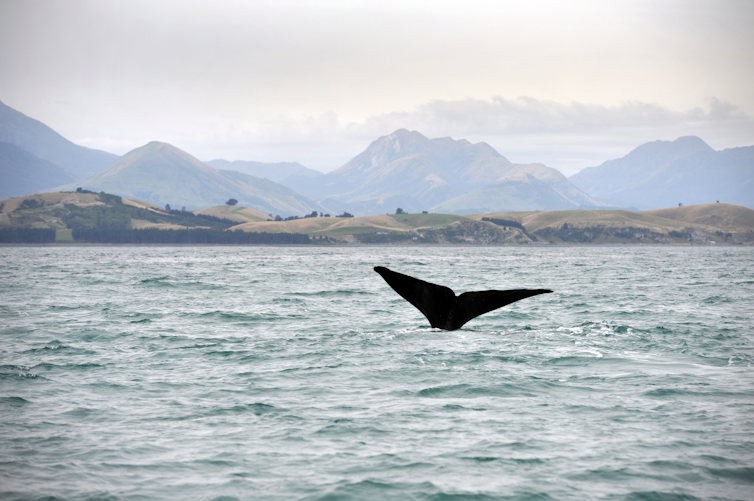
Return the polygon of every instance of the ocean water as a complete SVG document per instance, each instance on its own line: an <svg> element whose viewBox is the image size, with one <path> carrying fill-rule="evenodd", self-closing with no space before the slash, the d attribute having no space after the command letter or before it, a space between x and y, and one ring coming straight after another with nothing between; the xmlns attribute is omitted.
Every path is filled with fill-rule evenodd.
<svg viewBox="0 0 754 501"><path fill-rule="evenodd" d="M754 489L754 248L726 247L256 247L2 247L0 257L0 500L91 500L234 499L304 500L391 499L428 500L694 500L752 500ZM421 314L391 290L372 269L375 264L450 287L457 291L518 288L551 288L555 293L529 298L473 320L458 332L432 329Z"/></svg>

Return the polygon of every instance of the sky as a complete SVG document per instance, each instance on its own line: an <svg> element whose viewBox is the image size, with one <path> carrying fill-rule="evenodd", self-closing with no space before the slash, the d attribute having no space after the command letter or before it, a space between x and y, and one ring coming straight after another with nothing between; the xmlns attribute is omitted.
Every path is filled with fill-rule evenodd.
<svg viewBox="0 0 754 501"><path fill-rule="evenodd" d="M623 155L644 142L696 134L716 149L754 145L754 2L746 0L613 1L369 1L158 1L0 0L0 102L44 123L75 143L121 155L152 140L168 142L203 160L296 161L325 173L341 166L376 139L402 127L430 136L487 142L513 163L542 162L568 175Z"/></svg>

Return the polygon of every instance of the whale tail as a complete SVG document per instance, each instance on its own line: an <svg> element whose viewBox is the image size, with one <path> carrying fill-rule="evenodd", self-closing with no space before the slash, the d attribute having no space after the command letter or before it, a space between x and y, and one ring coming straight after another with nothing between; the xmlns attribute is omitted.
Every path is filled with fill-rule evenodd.
<svg viewBox="0 0 754 501"><path fill-rule="evenodd" d="M373 269L401 296L418 309L429 321L432 327L447 330L457 330L466 323L476 317L525 298L554 291L544 289L491 290L485 291L467 292L457 296L450 288L431 283L378 266Z"/></svg>

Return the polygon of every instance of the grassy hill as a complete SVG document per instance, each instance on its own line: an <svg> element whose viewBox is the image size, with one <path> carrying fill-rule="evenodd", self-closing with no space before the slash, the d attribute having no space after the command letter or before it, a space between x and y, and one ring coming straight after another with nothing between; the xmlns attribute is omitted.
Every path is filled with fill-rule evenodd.
<svg viewBox="0 0 754 501"><path fill-rule="evenodd" d="M632 212L624 210L531 212L492 213L473 217L480 220L484 217L514 221L522 224L531 235L541 241L557 243L754 243L754 210L729 204L705 204L641 212Z"/></svg>
<svg viewBox="0 0 754 501"><path fill-rule="evenodd" d="M465 216L441 214L401 214L358 217L354 218L309 218L290 221L247 223L230 228L246 231L252 231L305 233L317 241L371 244L482 244L528 243L532 241L518 228L503 228L491 223L473 220Z"/></svg>
<svg viewBox="0 0 754 501"><path fill-rule="evenodd" d="M310 218L291 221L245 223L232 228L246 231L258 231L304 233L316 238L324 237L345 243L468 243L472 244L533 243L580 243L613 244L629 243L668 244L754 243L754 232L751 225L754 220L754 209L715 203L713 209L700 206L667 209L672 217L662 217L652 211L644 213L619 210L608 210L532 212L502 212L474 215L424 214L410 214L341 218Z"/></svg>
<svg viewBox="0 0 754 501"><path fill-rule="evenodd" d="M622 210L601 210L587 211L567 210L569 211L531 212L498 212L472 216L477 219L484 217L504 219L516 221L524 225L528 231L533 232L548 227L559 226L563 224L578 225L586 225L637 226L652 228L663 228L669 225L675 228L684 227L682 223L639 213Z"/></svg>
<svg viewBox="0 0 754 501"><path fill-rule="evenodd" d="M740 230L746 228L754 230L754 210L741 206L723 203L706 204L668 208L643 212L642 214L668 219L688 224L699 224L724 229L736 229Z"/></svg>
<svg viewBox="0 0 754 501"><path fill-rule="evenodd" d="M206 215L224 219L238 223L254 222L267 221L271 217L256 210L246 207L223 205L219 205L193 211L196 215Z"/></svg>
<svg viewBox="0 0 754 501"><path fill-rule="evenodd" d="M402 214L400 215L382 215L347 218L332 217L328 218L308 218L289 221L261 222L252 222L232 227L246 231L265 231L306 233L312 235L352 235L376 231L405 232L426 228L444 227L457 221L470 219L464 216L440 214Z"/></svg>
<svg viewBox="0 0 754 501"><path fill-rule="evenodd" d="M0 201L0 243L49 243L56 242L130 243L241 244L306 244L310 242L307 235L284 233L278 234L226 231L230 227L236 225L236 221L206 214L197 214L183 210L169 210L159 209L140 202L127 200L111 194L82 191L82 192L48 193L17 197ZM257 217L258 213L249 209L237 208L239 213Z"/></svg>
<svg viewBox="0 0 754 501"><path fill-rule="evenodd" d="M0 200L0 231L16 229L31 230L46 229L57 231L59 241L69 241L83 230L105 232L118 243L116 234L136 230L158 231L165 230L215 232L211 243L217 241L219 233L230 230L236 234L254 234L295 235L314 239L314 243L375 244L472 244L476 245L589 243L600 244L709 244L713 243L754 244L754 210L727 204L712 204L666 209L642 213L619 210L606 211L502 212L468 216L443 214L400 214L342 218L338 217L312 217L281 221L269 221L269 216L245 207L231 206L215 206L193 212L161 209L148 204L103 193L69 192L39 194ZM160 237L152 235L151 240L161 242ZM306 243L295 239L286 243ZM238 240L217 243L243 243ZM169 239L163 243L177 243Z"/></svg>

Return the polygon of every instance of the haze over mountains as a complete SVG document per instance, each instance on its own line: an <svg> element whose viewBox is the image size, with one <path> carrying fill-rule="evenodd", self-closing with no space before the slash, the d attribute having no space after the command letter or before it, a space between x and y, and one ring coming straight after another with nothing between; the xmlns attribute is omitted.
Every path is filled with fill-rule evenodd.
<svg viewBox="0 0 754 501"><path fill-rule="evenodd" d="M61 167L77 178L86 177L105 167L117 159L117 155L77 145L66 139L46 125L15 110L0 102L0 142L13 144L38 157Z"/></svg>
<svg viewBox="0 0 754 501"><path fill-rule="evenodd" d="M53 186L74 181L75 177L59 166L35 156L13 144L0 142L0 198L5 198L34 193Z"/></svg>
<svg viewBox="0 0 754 501"><path fill-rule="evenodd" d="M242 205L267 214L303 214L324 209L315 202L286 187L268 180L229 170L218 170L202 162L185 152L169 144L154 141L132 151L89 178L59 187L60 191L74 190L77 186L94 191L103 191L160 205L170 204L174 208L200 209L204 207L223 204L232 197Z"/></svg>
<svg viewBox="0 0 754 501"><path fill-rule="evenodd" d="M394 213L399 207L408 212L479 213L513 211L626 208L653 209L718 201L754 207L754 146L716 151L697 137L685 137L672 141L657 141L641 145L624 157L585 169L568 179L556 170L541 164L514 164L487 144L447 138L429 139L418 132L401 129L375 140L360 154L335 171L323 175L296 162L267 163L216 159L205 163L166 143L152 142L121 157L75 145L45 125L0 103L0 197L9 197L44 191L71 190L81 187L177 208L196 209L225 203L230 198L263 213L285 216L309 214L313 211L335 213L346 211L359 215Z"/></svg>
<svg viewBox="0 0 754 501"><path fill-rule="evenodd" d="M325 175L321 172L307 168L297 162L288 162L268 163L238 160L232 162L227 160L218 159L204 162L217 169L238 171L252 176L265 178L274 182L286 185L288 181L300 179L304 180L319 177Z"/></svg>
<svg viewBox="0 0 754 501"><path fill-rule="evenodd" d="M679 203L689 205L713 202L718 200L733 204L754 207L754 146L727 149L717 152L697 136L680 137L674 141L656 141L641 145L622 158L608 161L597 167L586 168L569 178L574 184L595 197L616 205L644 210L675 206Z"/></svg>

